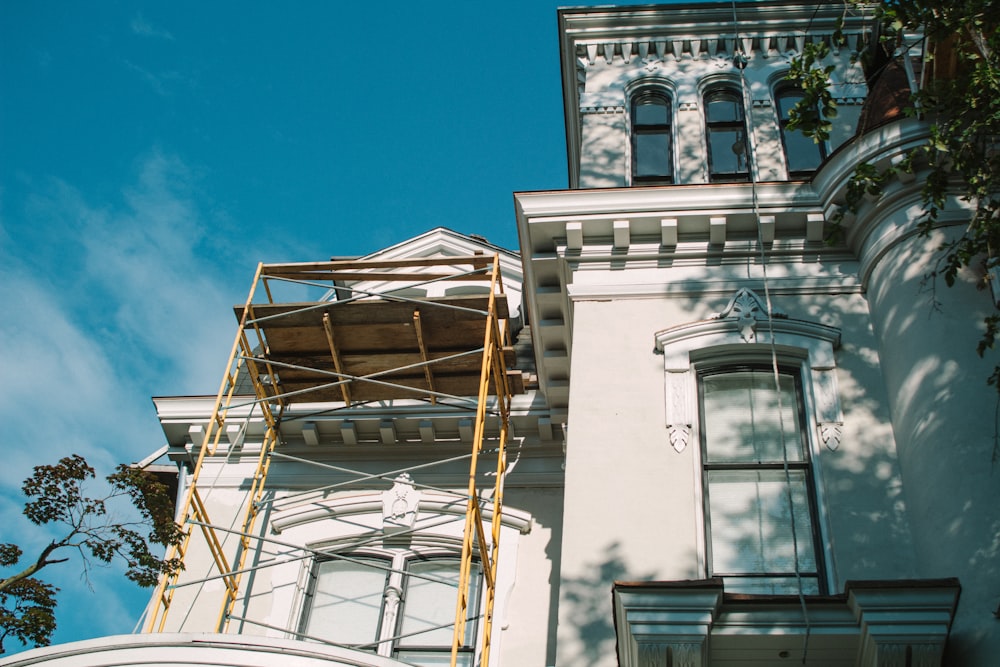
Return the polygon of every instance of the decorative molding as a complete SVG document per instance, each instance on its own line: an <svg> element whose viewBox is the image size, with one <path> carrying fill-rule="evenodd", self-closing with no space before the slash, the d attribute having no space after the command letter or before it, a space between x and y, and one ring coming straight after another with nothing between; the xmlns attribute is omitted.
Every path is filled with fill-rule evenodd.
<svg viewBox="0 0 1000 667"><path fill-rule="evenodd" d="M679 453L684 451L691 438L693 418L692 383L692 374L686 369L679 372L666 372L665 377L665 411L668 440L673 448Z"/></svg>
<svg viewBox="0 0 1000 667"><path fill-rule="evenodd" d="M766 303L752 290L744 287L738 290L724 310L712 316L711 319L722 320L731 318L735 320L736 326L744 343L757 342L756 330L758 321L765 321L769 319ZM769 317L787 319L787 314L773 308Z"/></svg>
<svg viewBox="0 0 1000 667"><path fill-rule="evenodd" d="M701 643L685 642L677 642L671 646L672 667L702 667L705 661L703 655L703 647Z"/></svg>
<svg viewBox="0 0 1000 667"><path fill-rule="evenodd" d="M847 583L848 605L859 622L861 633L857 665L865 667L939 667L942 663L945 645L957 603L960 587L957 579L927 580L918 586L881 585L877 583L851 582Z"/></svg>
<svg viewBox="0 0 1000 667"><path fill-rule="evenodd" d="M680 102L678 105L678 111L698 111L698 105L697 101L687 101L685 102Z"/></svg>
<svg viewBox="0 0 1000 667"><path fill-rule="evenodd" d="M830 422L826 423L819 423L817 427L820 440L829 450L834 451L838 449L841 441L843 426L842 422Z"/></svg>
<svg viewBox="0 0 1000 667"><path fill-rule="evenodd" d="M821 441L829 450L838 450L841 441L844 419L839 397L835 367L819 368L813 367L812 372L812 383L818 434Z"/></svg>
<svg viewBox="0 0 1000 667"><path fill-rule="evenodd" d="M384 511L384 492L375 491L357 495L329 496L322 491L296 496L286 505L280 499L274 504L269 527L274 534L279 534L299 526L315 522L324 522L369 514L381 515ZM419 513L438 519L443 515L463 516L467 509L467 499L461 496L424 490L417 494L417 509ZM531 514L504 505L501 521L503 525L525 533L529 532L531 527ZM483 521L492 521L494 503L485 503L482 507Z"/></svg>
<svg viewBox="0 0 1000 667"><path fill-rule="evenodd" d="M613 589L613 600L618 652L618 664L622 667L705 667L708 663L708 638L723 603L723 588L721 580L707 580L698 584L675 587L654 582L643 584L616 583Z"/></svg>
<svg viewBox="0 0 1000 667"><path fill-rule="evenodd" d="M639 643L639 654L638 667L663 667L669 664L669 648L666 643L652 642Z"/></svg>
<svg viewBox="0 0 1000 667"><path fill-rule="evenodd" d="M382 493L383 531L387 534L408 530L414 527L419 507L420 497L420 491L415 488L412 479L409 474L404 472L395 478L393 487Z"/></svg>
<svg viewBox="0 0 1000 667"><path fill-rule="evenodd" d="M621 105L603 105L601 106L593 106L581 107L580 110L581 114L625 114L625 107Z"/></svg>

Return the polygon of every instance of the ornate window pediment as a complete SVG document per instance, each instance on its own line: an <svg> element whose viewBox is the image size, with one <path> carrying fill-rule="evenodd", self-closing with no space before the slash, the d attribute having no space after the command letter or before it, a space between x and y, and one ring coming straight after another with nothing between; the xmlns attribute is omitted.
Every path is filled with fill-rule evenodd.
<svg viewBox="0 0 1000 667"><path fill-rule="evenodd" d="M711 363L743 362L770 358L772 347L782 361L801 360L807 365L813 409L819 439L831 450L839 446L843 420L836 383L835 349L840 343L840 329L819 323L793 319L776 309L769 313L766 303L750 288L740 288L722 311L708 319L665 329L655 333L655 352L664 355L666 422L670 444L679 452L684 451L690 439L697 411L694 368L696 364Z"/></svg>

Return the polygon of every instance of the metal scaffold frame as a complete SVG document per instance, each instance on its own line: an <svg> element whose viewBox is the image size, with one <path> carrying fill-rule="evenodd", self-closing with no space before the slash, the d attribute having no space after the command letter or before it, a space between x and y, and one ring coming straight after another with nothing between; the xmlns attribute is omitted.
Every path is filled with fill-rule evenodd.
<svg viewBox="0 0 1000 667"><path fill-rule="evenodd" d="M236 308L239 326L215 403L176 514L185 534L180 544L168 550L166 557L184 559L197 535L202 537L225 590L214 630L226 633L241 591L243 575L259 566L246 566L255 541L272 541L255 533L272 460L283 456L274 450L281 441L282 416L294 401L336 402L348 407L368 401L416 397L434 404L474 406L475 413L450 665L456 665L468 620L474 561L481 563L484 600L479 665L489 665L512 394L523 392L518 371L509 371L513 358L499 255L399 260L361 260L259 265L245 305ZM198 484L207 458L217 455L232 410L233 420L246 420L246 406L261 410L265 429L239 530L214 525ZM161 578L145 623L147 632L163 632L176 589L184 585L180 572ZM488 292L472 296L410 297L414 286L427 286L442 281L488 284ZM274 299L276 281L325 291L318 301L284 303ZM493 488L480 488L476 481L481 455L497 456ZM488 417L499 419L499 435L488 450L484 450ZM485 493L491 494L490 535L486 535L482 509ZM219 533L236 535L235 548L227 548ZM456 345L469 343L476 337L473 349L457 350ZM411 332L404 345L399 342L401 331ZM364 344L356 344L352 338L364 338ZM302 343L311 335L313 344Z"/></svg>

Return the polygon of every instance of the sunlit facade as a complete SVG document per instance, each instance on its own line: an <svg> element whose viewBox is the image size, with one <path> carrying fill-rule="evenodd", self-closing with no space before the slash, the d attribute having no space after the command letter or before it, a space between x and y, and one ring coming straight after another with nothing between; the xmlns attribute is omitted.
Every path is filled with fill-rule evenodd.
<svg viewBox="0 0 1000 667"><path fill-rule="evenodd" d="M113 665L155 658L158 665L259 665L287 658L301 665L663 666L754 665L987 665L1000 655L1000 508L1000 488L993 473L996 398L985 385L988 366L975 353L979 322L995 305L971 273L938 296L941 312L931 312L924 285L936 248L968 219L962 202L950 202L931 237L916 234L921 173L900 176L833 227L856 164L890 164L927 137L926 123L902 116L868 126L870 85L855 56L870 40L870 17L850 12L827 60L839 113L828 141L817 143L787 129L788 112L801 95L784 77L806 42L831 39L844 7L818 2L748 2L559 10L559 38L570 184L566 190L514 193L519 251L497 248L483 238L439 228L369 255L370 280L336 279L317 302L398 303L421 312L406 323L413 354L447 354L424 346L419 327L431 325L422 304L484 297L484 288L468 275L435 278L422 262L492 256L502 284L503 365L512 384L507 434L497 392L487 394L483 435L472 413L446 389L450 374L413 373L424 395L362 395L361 383L324 385L313 398L282 404L271 455L266 412L253 397L231 404L196 482L224 551L243 541L244 571L232 598L210 547L192 547L166 615L155 598L142 634L29 651L0 664ZM278 357L262 345L252 348L253 383L311 392L298 357L327 353L331 379L376 348L374 323L325 321L319 352L306 347L304 323L282 332L286 369L264 366ZM215 397L154 398L183 494L214 418ZM464 589L461 572L469 445L481 436L488 452L507 446L501 467L480 466L478 480L505 480L477 500L483 528ZM922 41L901 52L913 87L921 82ZM418 268L429 278L396 288L386 266ZM266 491L251 496L261 451L269 456ZM251 501L258 511L252 534L240 534L240 519ZM455 633L458 590L464 591L463 627ZM346 338L349 326L368 326L360 338Z"/></svg>

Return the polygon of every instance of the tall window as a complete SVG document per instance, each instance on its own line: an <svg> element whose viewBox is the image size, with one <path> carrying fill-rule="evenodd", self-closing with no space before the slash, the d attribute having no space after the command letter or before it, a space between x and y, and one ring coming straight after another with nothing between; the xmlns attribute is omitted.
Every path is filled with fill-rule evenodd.
<svg viewBox="0 0 1000 667"><path fill-rule="evenodd" d="M706 123L710 180L716 182L749 181L749 157L744 110L741 96L737 90L724 88L711 90L706 94L704 100Z"/></svg>
<svg viewBox="0 0 1000 667"><path fill-rule="evenodd" d="M670 98L660 90L649 89L641 91L633 97L631 109L632 131L632 184L667 184L673 182L673 157L671 121L672 113Z"/></svg>
<svg viewBox="0 0 1000 667"><path fill-rule="evenodd" d="M807 176L815 172L825 157L825 148L822 142L817 143L800 132L788 130L789 112L804 96L798 88L785 86L776 90L775 99L778 112L782 143L784 151L788 173L790 178Z"/></svg>
<svg viewBox="0 0 1000 667"><path fill-rule="evenodd" d="M414 665L429 667L448 664L451 653L460 562L456 558L420 557L408 550L383 557L365 556L317 561L313 567L308 609L301 625L301 632L306 636L377 653ZM457 664L471 667L473 663L477 622L473 620L467 624ZM472 575L473 588L469 597L469 617L478 614L479 572L475 563Z"/></svg>
<svg viewBox="0 0 1000 667"><path fill-rule="evenodd" d="M814 499L799 372L783 369L776 389L773 371L767 367L725 368L702 372L699 376L700 414L710 576L723 577L728 592L787 594L798 592L800 578L804 594L824 593L825 586L821 573Z"/></svg>

